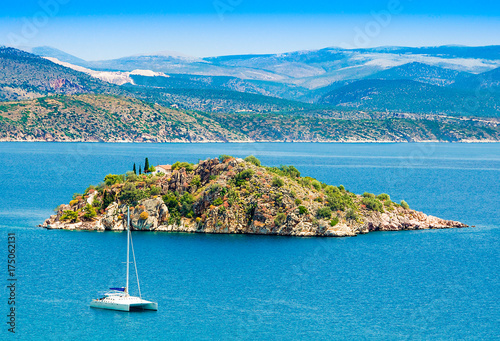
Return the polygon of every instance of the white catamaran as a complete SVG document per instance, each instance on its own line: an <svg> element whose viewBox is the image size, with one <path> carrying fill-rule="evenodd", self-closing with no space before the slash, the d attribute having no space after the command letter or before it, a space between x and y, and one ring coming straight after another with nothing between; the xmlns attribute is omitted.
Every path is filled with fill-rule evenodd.
<svg viewBox="0 0 500 341"><path fill-rule="evenodd" d="M127 245L126 280L126 286L123 288L110 288L111 292L104 293L101 298L93 299L90 305L90 307L115 310L126 311L158 310L158 303L142 299L141 294L137 269L130 228L130 223L129 210L128 208L127 217ZM130 246L132 246L132 252L135 270L137 278L137 282L139 294L139 297L129 295L129 264Z"/></svg>

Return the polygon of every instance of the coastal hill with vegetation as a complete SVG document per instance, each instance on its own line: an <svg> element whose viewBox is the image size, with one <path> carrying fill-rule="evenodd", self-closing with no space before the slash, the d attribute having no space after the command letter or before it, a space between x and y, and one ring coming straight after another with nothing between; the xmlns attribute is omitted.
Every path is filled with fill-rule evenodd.
<svg viewBox="0 0 500 341"><path fill-rule="evenodd" d="M406 202L395 203L386 193L377 195L369 193L358 195L350 192L341 185L333 186L303 175L294 166L266 167L261 165L259 160L253 156L241 159L222 154L219 158L203 160L196 164L179 162L166 166L151 167L147 158L144 167L140 166L138 171L134 163L133 170L121 175L108 174L98 186L89 186L83 194L76 193L68 204L60 205L52 216L44 222L43 227L50 229L89 230L122 230L126 228L127 208L130 208L131 229L135 230L177 232L257 234L300 236L353 236L374 231L386 231L455 228L467 227L462 223L429 216L411 209Z"/></svg>
<svg viewBox="0 0 500 341"><path fill-rule="evenodd" d="M188 113L135 99L108 95L96 95L84 94L61 96L45 97L26 101L11 103L0 103L0 140L47 141L126 142L195 142L245 140L245 136L222 128L220 124L209 118L196 113Z"/></svg>
<svg viewBox="0 0 500 341"><path fill-rule="evenodd" d="M358 118L349 117L348 113L337 112L333 118L332 113L319 110L306 112L234 113L210 113L169 108L134 98L112 95L78 94L80 95L58 95L22 101L0 103L0 141L47 141L70 142L266 142L357 142L388 141L399 142L422 141L456 142L467 141L500 141L500 122L493 119L480 119L449 117L426 117L407 115L372 115L365 113L358 114Z"/></svg>

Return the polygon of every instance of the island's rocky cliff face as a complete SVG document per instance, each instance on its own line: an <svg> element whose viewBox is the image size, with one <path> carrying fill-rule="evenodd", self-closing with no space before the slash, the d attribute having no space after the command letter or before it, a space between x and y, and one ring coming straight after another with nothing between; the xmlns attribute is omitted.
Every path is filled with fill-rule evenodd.
<svg viewBox="0 0 500 341"><path fill-rule="evenodd" d="M45 221L43 226L49 229L110 230L123 230L126 225L127 207L130 207L131 229L136 230L176 232L264 234L295 236L352 236L373 231L386 231L455 228L467 226L459 222L440 219L410 209L393 202L385 194L376 196L366 193L362 196L348 192L342 187L329 186L310 178L302 178L294 167L270 168L260 167L258 161L249 162L241 159L225 158L224 162L214 159L200 161L198 165L180 164L170 173L162 176L150 175L106 176L106 183L95 188L90 187L84 195L76 196L69 204L60 206L55 214Z"/></svg>

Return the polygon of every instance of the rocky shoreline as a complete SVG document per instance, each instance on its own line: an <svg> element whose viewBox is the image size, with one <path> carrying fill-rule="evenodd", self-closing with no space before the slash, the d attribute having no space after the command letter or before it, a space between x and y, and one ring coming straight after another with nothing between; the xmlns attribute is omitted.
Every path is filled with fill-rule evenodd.
<svg viewBox="0 0 500 341"><path fill-rule="evenodd" d="M468 227L462 223L433 217L392 202L386 194L376 196L366 193L361 196L348 192L341 186L337 187L319 183L316 179L298 177L294 169L265 168L248 161L229 157L222 161L215 159L201 161L196 165L175 168L170 174L144 175L127 174L122 183L109 181L107 185L96 188L90 187L84 194L73 199L70 203L59 207L56 214L47 219L42 226L49 229L112 231L124 231L127 207L130 207L131 229L141 231L240 234L253 234L295 236L345 237L377 231L389 231L456 228ZM129 201L131 196L136 195L136 200ZM107 200L106 208L101 204Z"/></svg>

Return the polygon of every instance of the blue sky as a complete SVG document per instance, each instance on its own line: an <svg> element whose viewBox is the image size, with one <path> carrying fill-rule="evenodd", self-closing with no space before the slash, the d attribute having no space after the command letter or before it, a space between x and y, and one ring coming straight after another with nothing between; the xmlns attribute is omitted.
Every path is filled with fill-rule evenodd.
<svg viewBox="0 0 500 341"><path fill-rule="evenodd" d="M25 0L21 2L8 2L3 4L0 16L0 44L18 46L52 46L88 60L115 58L128 55L161 51L176 51L187 55L198 56L256 53L272 53L337 46L350 48L389 45L420 46L458 44L474 46L500 44L500 3L489 1L456 1L400 0L350 1L244 0L134 1Z"/></svg>

